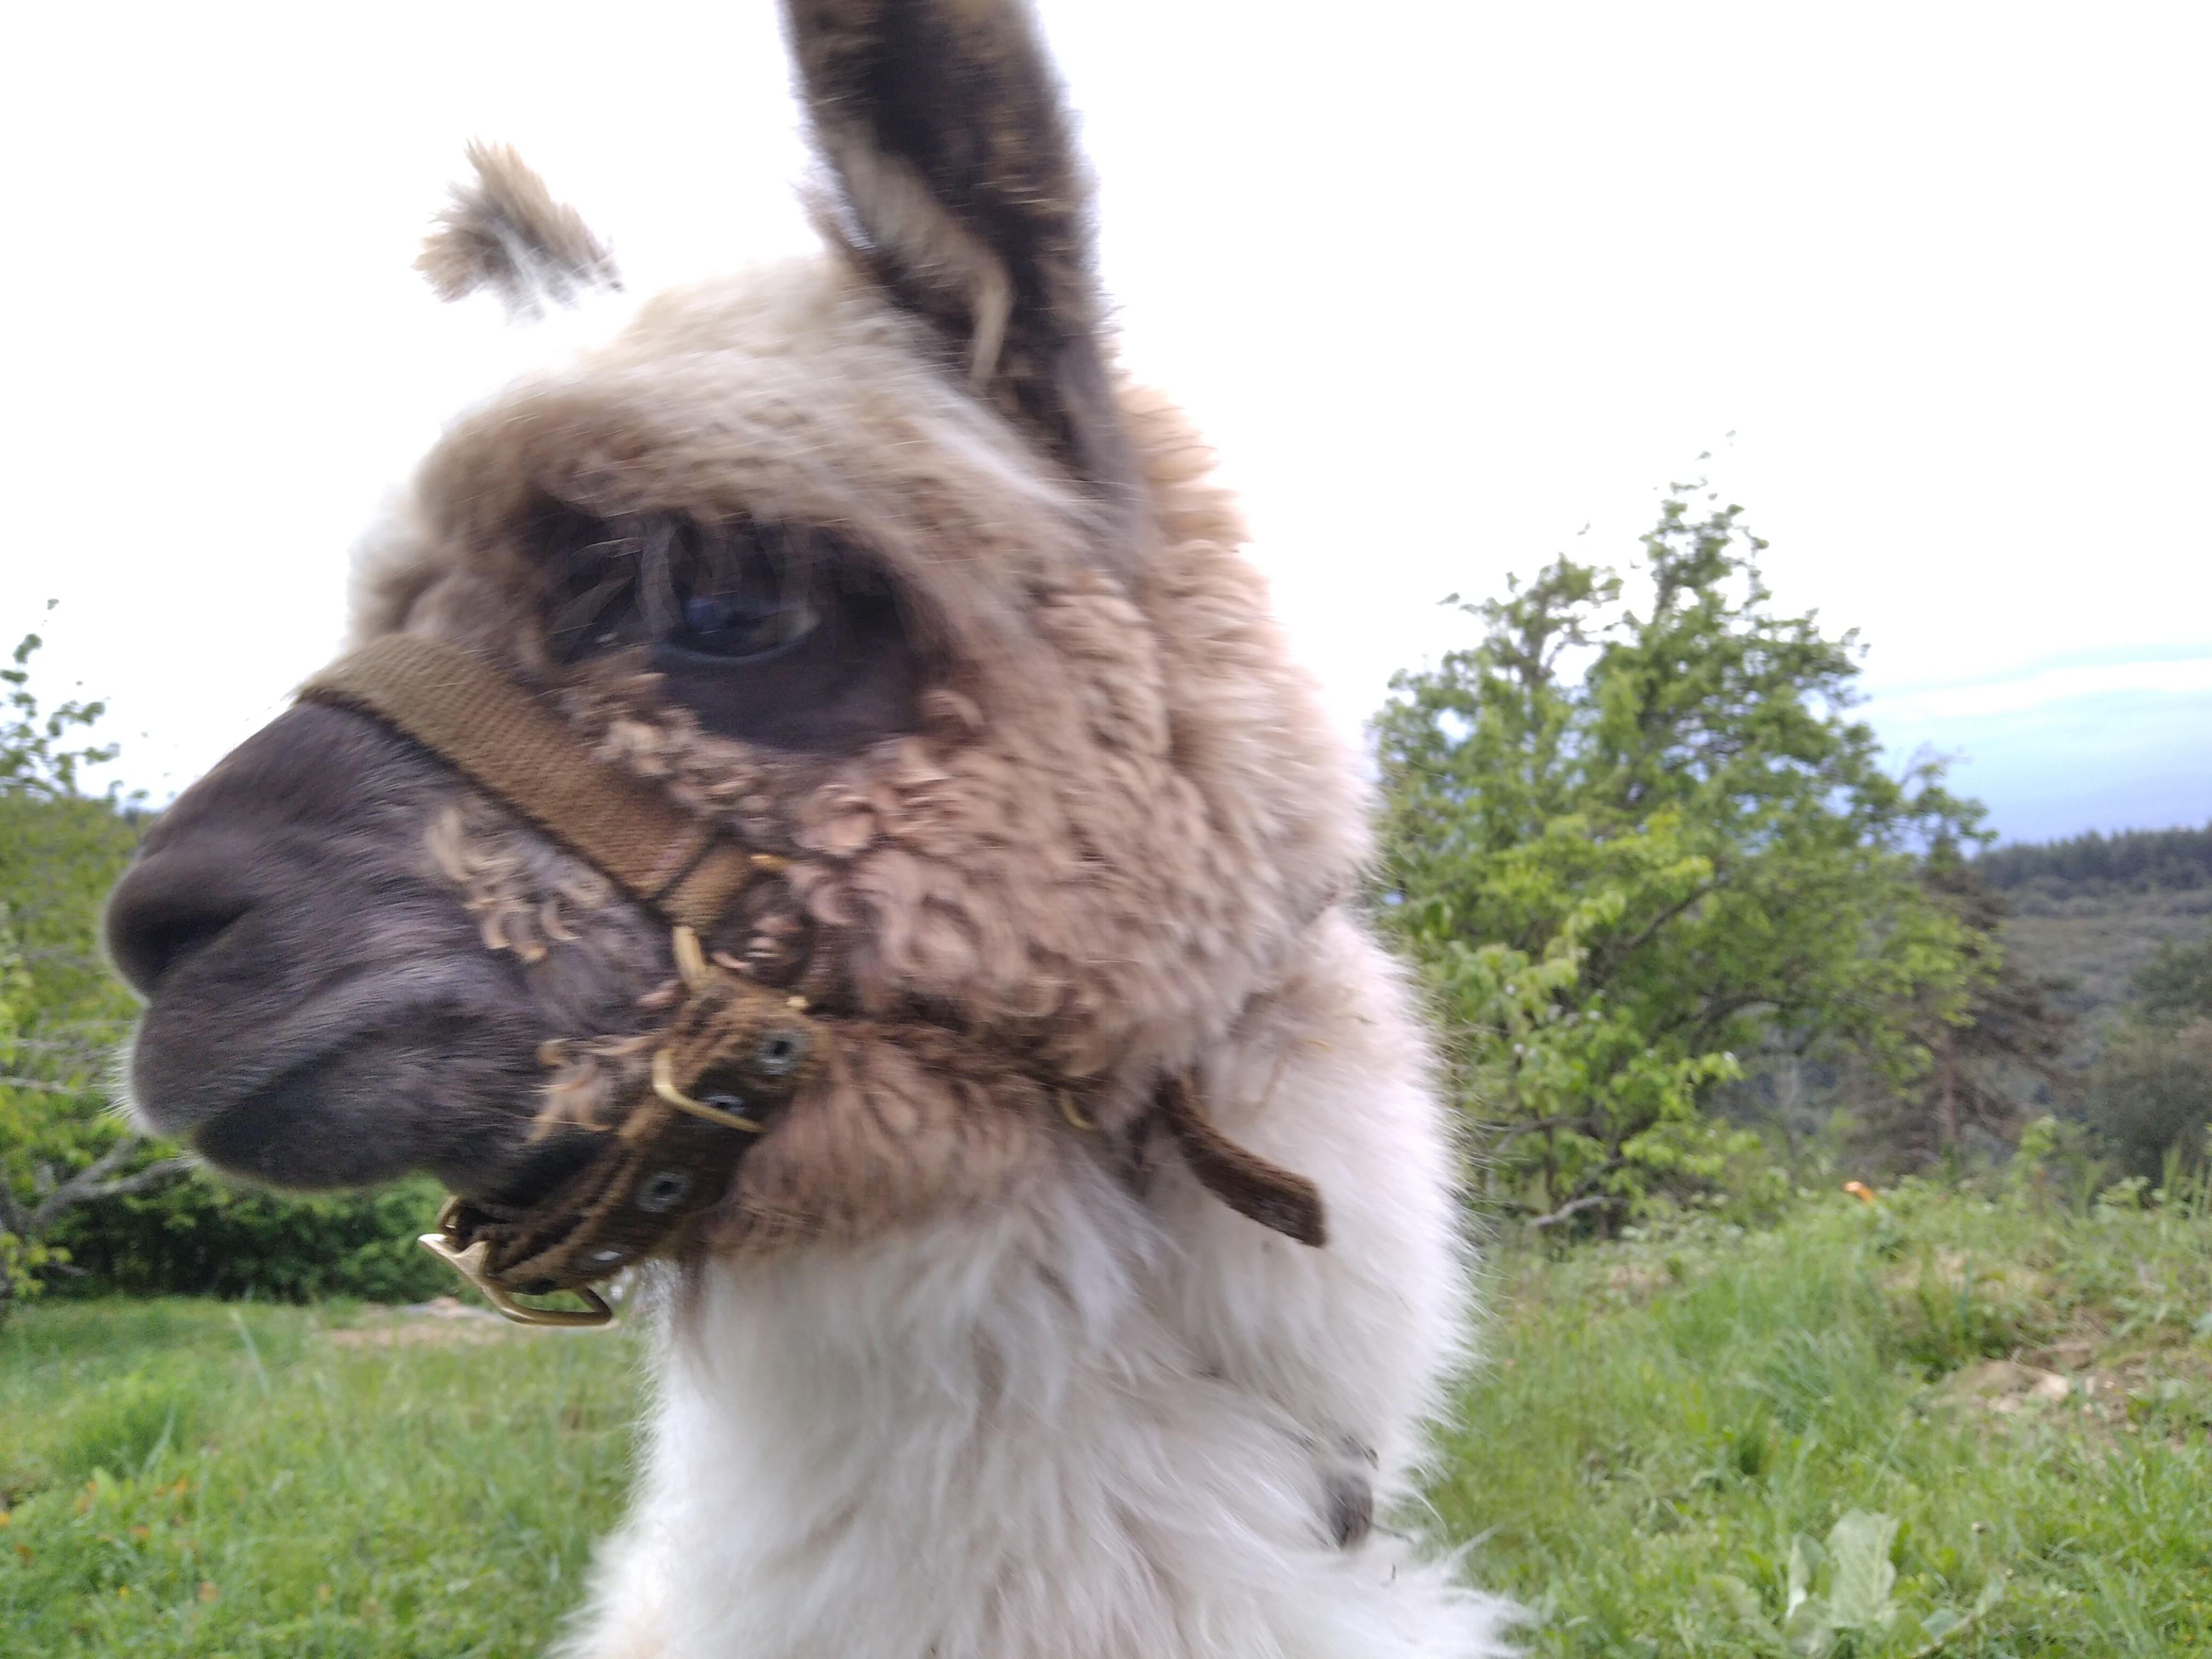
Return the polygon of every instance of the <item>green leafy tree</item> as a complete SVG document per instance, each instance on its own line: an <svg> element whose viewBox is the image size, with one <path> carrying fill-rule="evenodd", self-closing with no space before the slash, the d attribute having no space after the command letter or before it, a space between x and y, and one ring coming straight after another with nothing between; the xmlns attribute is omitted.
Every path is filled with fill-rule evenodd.
<svg viewBox="0 0 2212 1659"><path fill-rule="evenodd" d="M185 1160L161 1157L107 1108L103 1073L132 1012L131 1000L100 960L94 938L101 900L128 860L137 840L134 805L116 793L87 793L86 769L114 758L115 747L83 741L105 711L101 703L69 701L44 711L30 685L30 660L43 641L35 633L20 641L0 679L6 690L0 725L0 1312L11 1299L34 1293L59 1255L48 1243L55 1225L72 1208L93 1200L141 1191L175 1176Z"/></svg>
<svg viewBox="0 0 2212 1659"><path fill-rule="evenodd" d="M1642 544L1649 601L1631 605L1617 573L1561 557L1503 599L1462 605L1484 634L1430 672L1401 673L1375 727L1384 797L1382 916L1425 974L1459 1048L1461 1098L1494 1181L1551 1222L1584 1213L1608 1223L1654 1188L1709 1181L1749 1146L1700 1109L1708 1094L1765 1036L1848 1043L1899 1083L1923 1073L1929 1059L1915 1020L1960 1018L1988 962L1954 907L1929 890L1916 849L1975 840L1980 808L1947 792L1937 761L1889 775L1871 728L1848 717L1860 653L1854 636L1827 637L1813 617L1776 615L1756 565L1765 544L1743 531L1733 506L1695 518L1678 487Z"/></svg>

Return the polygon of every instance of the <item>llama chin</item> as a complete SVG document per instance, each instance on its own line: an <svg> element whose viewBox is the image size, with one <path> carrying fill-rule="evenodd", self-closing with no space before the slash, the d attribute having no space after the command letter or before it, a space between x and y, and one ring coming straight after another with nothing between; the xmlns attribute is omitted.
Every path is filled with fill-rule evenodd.
<svg viewBox="0 0 2212 1659"><path fill-rule="evenodd" d="M1018 0L786 0L817 155L827 256L646 298L461 416L362 548L349 655L185 795L153 830L109 910L112 954L149 1001L130 1066L135 1112L226 1165L284 1186L339 1186L429 1169L489 1228L543 1215L661 1123L730 1136L672 1187L596 1187L670 1218L623 1238L657 1352L650 1454L629 1521L610 1542L560 1650L578 1659L732 1659L844 1652L892 1659L1498 1655L1511 1613L1413 1537L1425 1426L1443 1410L1470 1317L1453 1152L1408 988L1357 917L1367 808L1358 770L1272 621L1239 516L1179 411L1119 374L1093 267L1087 187L1033 22ZM424 261L440 290L543 311L614 280L607 252L509 151L481 149ZM711 999L778 1012L806 1052L756 1116L693 1097L671 1034ZM356 684L377 653L445 666L555 736L494 754L434 738ZM573 773L635 813L586 835L538 786ZM496 782L501 755L544 755L526 784Z"/></svg>

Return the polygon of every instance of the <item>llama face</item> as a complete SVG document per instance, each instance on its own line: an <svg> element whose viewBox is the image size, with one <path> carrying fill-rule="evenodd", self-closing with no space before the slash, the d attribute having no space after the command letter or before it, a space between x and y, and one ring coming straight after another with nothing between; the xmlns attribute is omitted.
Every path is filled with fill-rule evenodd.
<svg viewBox="0 0 2212 1659"><path fill-rule="evenodd" d="M793 0L789 17L817 144L833 180L833 259L659 295L612 340L516 385L453 426L362 564L356 633L419 633L465 647L544 695L572 722L579 750L630 770L785 867L726 917L708 947L768 983L801 988L847 1035L830 1073L745 1160L722 1228L728 1241L841 1231L1000 1192L1049 1164L1048 1125L1006 1080L966 1074L890 1021L979 1038L1042 1073L1086 1081L1109 1122L1222 1033L1355 866L1361 841L1340 756L1274 635L1201 451L1164 404L1111 389L1076 167L1028 19L1011 3ZM665 930L585 866L410 743L363 716L302 705L245 744L166 815L110 912L114 957L149 1000L131 1069L140 1112L223 1164L290 1184L348 1183L426 1167L472 1196L538 1192L588 1153L673 993ZM507 158L488 155L432 255L449 289L605 264L596 245Z"/></svg>

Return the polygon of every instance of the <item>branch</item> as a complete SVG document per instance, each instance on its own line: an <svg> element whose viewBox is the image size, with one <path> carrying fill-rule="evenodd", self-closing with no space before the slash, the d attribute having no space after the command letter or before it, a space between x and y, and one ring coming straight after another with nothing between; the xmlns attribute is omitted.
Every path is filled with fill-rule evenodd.
<svg viewBox="0 0 2212 1659"><path fill-rule="evenodd" d="M1659 930L1723 884L1718 878L1693 890L1678 902L1663 910L1632 937L1623 941L1610 941L1591 952L1596 961L1584 981L1601 989L1609 983L1611 975L1622 961L1652 939Z"/></svg>
<svg viewBox="0 0 2212 1659"><path fill-rule="evenodd" d="M58 1095L80 1095L94 1091L99 1085L92 1084L72 1085L24 1076L0 1075L0 1085Z"/></svg>
<svg viewBox="0 0 2212 1659"><path fill-rule="evenodd" d="M1510 1124L1475 1123L1476 1132L1491 1134L1492 1145L1502 1146L1522 1135L1565 1127L1576 1127L1589 1125L1594 1114L1585 1112Z"/></svg>
<svg viewBox="0 0 2212 1659"><path fill-rule="evenodd" d="M161 1160L127 1176L107 1179L143 1144L139 1137L129 1135L92 1164L58 1186L32 1211L27 1218L31 1234L40 1233L69 1208L83 1202L133 1194L159 1183L192 1167L192 1158L183 1155Z"/></svg>
<svg viewBox="0 0 2212 1659"><path fill-rule="evenodd" d="M1528 1224L1532 1230L1541 1231L1563 1223L1584 1212L1601 1207L1622 1204L1626 1201L1620 1194L1601 1194L1585 1196L1571 1200L1552 1213L1531 1219Z"/></svg>
<svg viewBox="0 0 2212 1659"><path fill-rule="evenodd" d="M72 1038L18 1036L0 1036L0 1049L39 1052L81 1052L98 1048L127 1026L128 1022L120 1020L101 1020L54 1024L42 1028L50 1031L81 1031L88 1035Z"/></svg>

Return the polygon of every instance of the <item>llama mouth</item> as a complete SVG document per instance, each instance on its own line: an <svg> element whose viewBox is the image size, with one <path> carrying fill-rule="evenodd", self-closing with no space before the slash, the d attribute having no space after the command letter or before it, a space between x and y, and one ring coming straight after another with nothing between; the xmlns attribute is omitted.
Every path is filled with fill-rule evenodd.
<svg viewBox="0 0 2212 1659"><path fill-rule="evenodd" d="M196 1150L221 1168L257 1181L293 1188L321 1189L361 1187L426 1169L454 1191L481 1199L548 1187L579 1166L592 1149L592 1137L573 1133L532 1142L529 1110L489 1107L480 1101L441 1102L432 1096L435 1080L452 1078L456 1066L433 1042L380 1032L340 1045L267 1081L199 1126L191 1137Z"/></svg>
<svg viewBox="0 0 2212 1659"><path fill-rule="evenodd" d="M502 1000L486 997L481 975L402 974L418 981L398 1006L390 999L390 974L362 978L291 1013L265 1042L254 1032L208 1045L181 1009L173 1019L161 998L147 1012L131 1060L134 1090L142 1115L157 1130L182 1136L216 1165L251 1178L287 1187L324 1188L363 1185L425 1168L456 1186L489 1190L507 1186L554 1149L527 1144L543 1071L535 1060L541 1022Z"/></svg>

